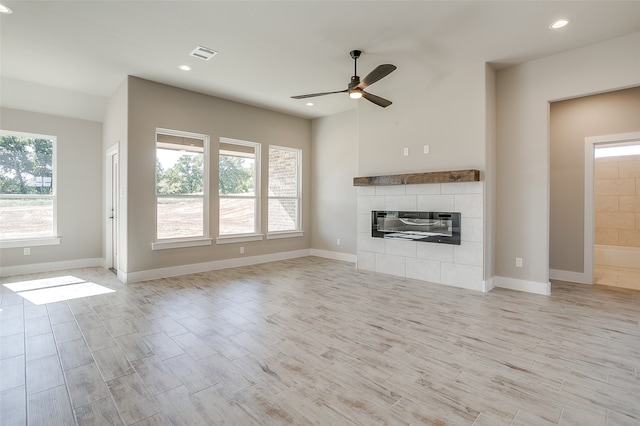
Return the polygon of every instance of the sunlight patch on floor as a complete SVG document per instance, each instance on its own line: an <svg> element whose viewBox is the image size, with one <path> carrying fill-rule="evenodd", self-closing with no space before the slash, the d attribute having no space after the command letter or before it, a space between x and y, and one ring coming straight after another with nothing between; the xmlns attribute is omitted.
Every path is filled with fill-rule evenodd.
<svg viewBox="0 0 640 426"><path fill-rule="evenodd" d="M72 276L57 277L6 284L4 286L33 303L38 305L104 294L113 293L115 290Z"/></svg>

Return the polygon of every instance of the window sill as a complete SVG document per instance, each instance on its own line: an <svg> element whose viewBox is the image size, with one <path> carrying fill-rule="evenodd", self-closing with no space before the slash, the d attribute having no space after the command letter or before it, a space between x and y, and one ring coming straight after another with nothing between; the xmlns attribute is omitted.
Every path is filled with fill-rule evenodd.
<svg viewBox="0 0 640 426"><path fill-rule="evenodd" d="M304 233L303 231L283 231L279 232L276 232L267 234L267 239L277 239L290 238L301 237L305 234Z"/></svg>
<svg viewBox="0 0 640 426"><path fill-rule="evenodd" d="M222 244L237 243L255 241L260 241L264 239L264 234L244 234L242 235L237 235L221 236L216 238L216 244Z"/></svg>
<svg viewBox="0 0 640 426"><path fill-rule="evenodd" d="M58 245L62 242L60 237L44 237L46 238L22 239L10 240L6 240L0 241L0 248L18 248L40 246Z"/></svg>
<svg viewBox="0 0 640 426"><path fill-rule="evenodd" d="M213 240L210 238L196 238L194 239L171 240L163 241L159 241L151 243L152 250L159 250L181 248L202 246L211 245Z"/></svg>

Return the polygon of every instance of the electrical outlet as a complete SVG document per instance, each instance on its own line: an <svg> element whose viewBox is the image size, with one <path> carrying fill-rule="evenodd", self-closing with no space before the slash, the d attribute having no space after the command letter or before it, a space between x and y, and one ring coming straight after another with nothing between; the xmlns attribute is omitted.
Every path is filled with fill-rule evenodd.
<svg viewBox="0 0 640 426"><path fill-rule="evenodd" d="M517 256L515 261L516 267L523 267L523 259L518 257Z"/></svg>
<svg viewBox="0 0 640 426"><path fill-rule="evenodd" d="M404 156L408 156L409 154L409 149L410 148L406 147L403 150L403 154Z"/></svg>
<svg viewBox="0 0 640 426"><path fill-rule="evenodd" d="M430 149L429 145L424 145L424 154L428 154L430 153Z"/></svg>
<svg viewBox="0 0 640 426"><path fill-rule="evenodd" d="M25 256L27 256L31 254L30 249L31 248L24 248L24 251L23 252Z"/></svg>
<svg viewBox="0 0 640 426"><path fill-rule="evenodd" d="M337 245L340 246L341 244L341 240L339 237L337 240Z"/></svg>
<svg viewBox="0 0 640 426"><path fill-rule="evenodd" d="M244 254L245 250L244 247L240 247L240 254Z"/></svg>

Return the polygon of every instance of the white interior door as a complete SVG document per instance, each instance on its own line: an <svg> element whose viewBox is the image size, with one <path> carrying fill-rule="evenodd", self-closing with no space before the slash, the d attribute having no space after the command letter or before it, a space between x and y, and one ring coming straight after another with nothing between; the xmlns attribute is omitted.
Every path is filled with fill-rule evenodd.
<svg viewBox="0 0 640 426"><path fill-rule="evenodd" d="M106 217L107 215L106 232L106 237L107 241L106 248L106 266L113 271L118 271L119 237L119 229L118 224L119 220L119 195L120 189L119 178L118 147L111 149L107 154L107 206Z"/></svg>

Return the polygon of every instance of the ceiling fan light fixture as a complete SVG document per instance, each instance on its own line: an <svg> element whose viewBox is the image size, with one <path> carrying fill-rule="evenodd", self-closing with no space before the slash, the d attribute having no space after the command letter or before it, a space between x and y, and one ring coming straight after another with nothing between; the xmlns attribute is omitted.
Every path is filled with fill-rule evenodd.
<svg viewBox="0 0 640 426"><path fill-rule="evenodd" d="M5 14L11 14L13 13L12 9L7 6L0 4L0 13Z"/></svg>
<svg viewBox="0 0 640 426"><path fill-rule="evenodd" d="M349 95L351 99L359 99L363 97L362 91L358 90L353 90L349 92Z"/></svg>

